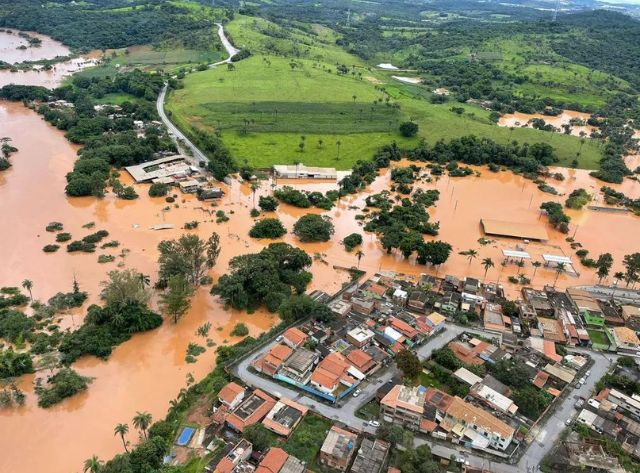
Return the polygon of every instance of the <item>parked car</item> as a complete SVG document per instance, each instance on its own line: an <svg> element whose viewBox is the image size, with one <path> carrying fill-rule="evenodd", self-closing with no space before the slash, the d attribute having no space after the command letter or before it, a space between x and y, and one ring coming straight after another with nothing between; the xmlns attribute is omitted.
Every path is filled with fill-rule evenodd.
<svg viewBox="0 0 640 473"><path fill-rule="evenodd" d="M585 378L590 376L591 372L589 369L585 374Z"/></svg>
<svg viewBox="0 0 640 473"><path fill-rule="evenodd" d="M570 426L572 423L572 419L570 418L566 420L565 423L566 426Z"/></svg>
<svg viewBox="0 0 640 473"><path fill-rule="evenodd" d="M575 408L579 409L583 407L585 402L584 399L581 398L577 400L574 405Z"/></svg>
<svg viewBox="0 0 640 473"><path fill-rule="evenodd" d="M376 428L380 426L380 423L377 421L373 420L369 420L368 425Z"/></svg>
<svg viewBox="0 0 640 473"><path fill-rule="evenodd" d="M278 343L282 342L283 338L283 336L281 335L276 338L276 342Z"/></svg>
<svg viewBox="0 0 640 473"><path fill-rule="evenodd" d="M361 390L360 389L356 389L353 394L352 396L354 397L354 398L359 396L361 392Z"/></svg>

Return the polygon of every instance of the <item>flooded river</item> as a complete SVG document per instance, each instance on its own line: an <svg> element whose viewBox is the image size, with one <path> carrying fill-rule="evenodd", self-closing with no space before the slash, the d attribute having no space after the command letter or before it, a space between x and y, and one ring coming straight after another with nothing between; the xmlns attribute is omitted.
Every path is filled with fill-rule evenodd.
<svg viewBox="0 0 640 473"><path fill-rule="evenodd" d="M36 113L16 103L0 103L0 136L10 136L19 151L12 156L13 167L0 175L0 214L4 215L5 228L0 233L0 285L18 285L25 277L34 281L34 298L45 300L57 292L70 290L74 276L96 303L100 283L118 262L157 278L157 242L182 235L184 222L201 221L196 233L207 238L213 230L220 234L223 249L216 267L210 274L216 279L225 272L231 256L258 251L269 242L249 239L248 232L254 221L249 215L254 197L248 185L234 182L217 208L205 207L191 196L178 196L178 208L168 207L164 200L147 197L147 186L136 186L140 199L122 202L110 194L103 199L65 197L65 174L71 170L78 149L66 141L62 133L45 123ZM184 385L187 372L200 379L214 366L214 349L209 347L194 365L184 362L186 347L191 340L205 346L204 340L195 336L196 328L208 321L213 325L209 335L217 344L237 342L228 333L239 320L247 324L253 336L275 324L278 317L261 310L251 315L226 309L203 288L195 297L191 311L176 325L168 322L155 331L137 335L114 350L108 361L85 357L73 366L82 374L96 378L87 391L46 410L38 408L31 387L31 378L23 378L21 384L28 394L26 405L17 409L0 411L0 442L4 452L0 459L0 471L16 473L67 473L79 470L83 460L94 454L105 460L123 449L119 439L112 434L116 423L129 422L136 411L147 410L157 419L165 414L170 401ZM420 183L420 187L440 189L440 201L430 210L433 220L441 221L440 239L450 242L455 250L448 262L436 271L440 274L468 275L483 278L484 270L479 261L490 256L497 265L487 273L487 280L500 280L512 296L519 288L506 280L518 271L514 265L500 266L502 248L514 248L518 242L503 239L482 248L477 241L481 236L479 218L495 218L548 225L537 209L542 201L565 199L540 192L533 183L507 172L493 173L479 168L480 177L442 178L434 183ZM366 192L343 198L332 211L309 210L280 205L277 214L290 232L298 217L311 211L331 216L337 229L333 239L327 243L301 244L290 233L282 239L306 250L314 259L312 270L314 278L310 288L336 292L349 277L332 266L350 267L358 264L355 253L347 253L339 242L350 233L363 231L356 218L367 195L390 188L389 172L385 170ZM601 213L587 210L572 213L571 234L595 255L610 250L616 261L613 270L619 270L623 254L639 250L640 219L629 214ZM76 239L99 229L106 229L122 247L89 254L67 254L63 247L56 254L43 254L42 247L54 241L54 235L43 230L49 221L60 221ZM408 273L437 272L399 254L387 254L380 246L375 236L367 234L362 245L363 257L359 266L370 274L382 269ZM536 260L544 253L573 255L565 236L548 227L550 241L530 244L526 248ZM564 181L548 181L563 194L582 186L594 192L602 185L589 177L586 171L559 169L567 177ZM595 282L594 272L583 269L573 257L581 276L561 275L558 286ZM290 184L309 190L328 190L336 187L336 182L278 181L278 185ZM540 267L532 284L554 283L555 271ZM131 251L123 258L118 256L115 263L97 264L99 253L118 255L123 247ZM640 183L629 181L616 187L630 196L640 196ZM215 224L211 212L222 208L231 219L225 224ZM480 254L471 263L457 252L474 247ZM79 325L83 311L65 317L64 325ZM175 229L154 232L148 227L162 223L175 224ZM255 197L272 192L271 182L263 182ZM82 228L87 222L96 222L93 231ZM531 276L533 268L529 265L521 271ZM120 179L127 185L131 180L124 174ZM137 440L133 429L128 439Z"/></svg>

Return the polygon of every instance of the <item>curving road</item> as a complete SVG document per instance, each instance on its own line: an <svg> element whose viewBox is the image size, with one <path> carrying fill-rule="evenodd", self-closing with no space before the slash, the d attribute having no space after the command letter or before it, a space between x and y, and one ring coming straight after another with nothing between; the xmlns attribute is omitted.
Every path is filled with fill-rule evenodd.
<svg viewBox="0 0 640 473"><path fill-rule="evenodd" d="M157 99L157 112L179 150L186 145L191 151L191 160L193 165L198 166L201 161L207 162L208 159L204 153L196 147L194 143L171 122L165 112L164 107L168 85L166 82ZM230 63L233 57L239 50L233 46L226 36L223 25L217 22L218 30L218 35L228 55L226 59L213 64L209 65L210 68L219 65Z"/></svg>

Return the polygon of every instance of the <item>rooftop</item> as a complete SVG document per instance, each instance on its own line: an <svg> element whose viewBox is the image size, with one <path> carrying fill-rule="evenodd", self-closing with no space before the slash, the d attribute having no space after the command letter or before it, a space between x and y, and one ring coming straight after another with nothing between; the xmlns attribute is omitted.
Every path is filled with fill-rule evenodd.
<svg viewBox="0 0 640 473"><path fill-rule="evenodd" d="M410 387L402 385L396 385L391 390L382 400L381 404L397 409L398 408L412 411L421 414L424 410L424 403L426 390L422 387Z"/></svg>
<svg viewBox="0 0 640 473"><path fill-rule="evenodd" d="M186 157L181 155L174 155L165 157L155 160L142 163L137 165L125 167L126 171L133 177L136 182L144 182L159 178L168 177L180 174L187 175L191 174L191 167Z"/></svg>
<svg viewBox="0 0 640 473"><path fill-rule="evenodd" d="M364 327L358 326L348 332L348 336L355 340L359 343L362 343L369 339L373 338L374 332Z"/></svg>
<svg viewBox="0 0 640 473"><path fill-rule="evenodd" d="M349 458L353 453L356 446L357 435L353 433L340 428L334 425L331 428L321 448L321 452L334 458L343 459Z"/></svg>
<svg viewBox="0 0 640 473"><path fill-rule="evenodd" d="M297 423L308 411L308 409L300 404L286 398L283 398L276 403L263 420L263 424L269 429L280 435L288 436L292 429Z"/></svg>
<svg viewBox="0 0 640 473"><path fill-rule="evenodd" d="M279 473L287 460L289 456L285 451L281 449L276 447L272 447L267 453L262 460L259 465L255 473Z"/></svg>
<svg viewBox="0 0 640 473"><path fill-rule="evenodd" d="M237 430L241 432L248 426L259 422L272 408L275 404L275 400L260 390L256 390L247 398L231 413L227 416L226 421Z"/></svg>
<svg viewBox="0 0 640 473"><path fill-rule="evenodd" d="M491 219L481 219L481 224L485 233L489 235L503 236L526 239L539 240L547 240L548 236L547 232L543 226L535 223L528 223L514 222Z"/></svg>
<svg viewBox="0 0 640 473"><path fill-rule="evenodd" d="M221 389L218 395L219 399L227 404L231 404L235 400L237 396L245 391L243 387L234 382L230 382Z"/></svg>
<svg viewBox="0 0 640 473"><path fill-rule="evenodd" d="M390 449L390 444L382 440L378 439L372 440L365 438L362 442L350 471L353 473L380 473Z"/></svg>
<svg viewBox="0 0 640 473"><path fill-rule="evenodd" d="M503 421L497 418L488 412L472 404L468 403L456 396L453 399L447 411L447 415L459 421L463 422L467 425L476 425L484 430L498 435L502 438L508 438L514 434L514 429Z"/></svg>
<svg viewBox="0 0 640 473"><path fill-rule="evenodd" d="M288 330L284 332L283 337L289 341L294 345L298 346L305 342L307 335L299 329L295 327L293 327L288 329Z"/></svg>

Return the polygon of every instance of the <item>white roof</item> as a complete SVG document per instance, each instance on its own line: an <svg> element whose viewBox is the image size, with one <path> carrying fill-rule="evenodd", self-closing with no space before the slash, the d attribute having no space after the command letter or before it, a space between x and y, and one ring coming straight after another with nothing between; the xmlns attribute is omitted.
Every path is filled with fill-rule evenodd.
<svg viewBox="0 0 640 473"><path fill-rule="evenodd" d="M542 254L543 258L546 262L561 263L568 264L572 264L571 258L564 256L553 255L547 254Z"/></svg>
<svg viewBox="0 0 640 473"><path fill-rule="evenodd" d="M455 377L471 386L472 386L482 381L482 378L476 375L467 369L462 367L454 372Z"/></svg>
<svg viewBox="0 0 640 473"><path fill-rule="evenodd" d="M394 291L393 297L399 298L403 298L408 296L408 294L407 292L399 288Z"/></svg>
<svg viewBox="0 0 640 473"><path fill-rule="evenodd" d="M524 251L508 250L503 249L502 252L505 257L519 258L526 259L530 259L530 255L529 253Z"/></svg>
<svg viewBox="0 0 640 473"><path fill-rule="evenodd" d="M359 380L362 380L367 376L364 374L356 368L352 366L350 366L347 371L350 375Z"/></svg>
<svg viewBox="0 0 640 473"><path fill-rule="evenodd" d="M373 338L375 334L370 330L366 328L361 327L357 327L348 332L349 336L354 339L358 342L363 342L368 339Z"/></svg>
<svg viewBox="0 0 640 473"><path fill-rule="evenodd" d="M477 395L496 407L500 410L504 412L509 412L516 413L517 407L511 399L505 396L486 385L481 385L476 392Z"/></svg>
<svg viewBox="0 0 640 473"><path fill-rule="evenodd" d="M580 413L577 419L585 423L590 426L594 423L597 417L597 414L593 412L583 409Z"/></svg>
<svg viewBox="0 0 640 473"><path fill-rule="evenodd" d="M402 334L391 327L386 327L384 331L385 336L392 339L396 341L403 337L403 335Z"/></svg>

